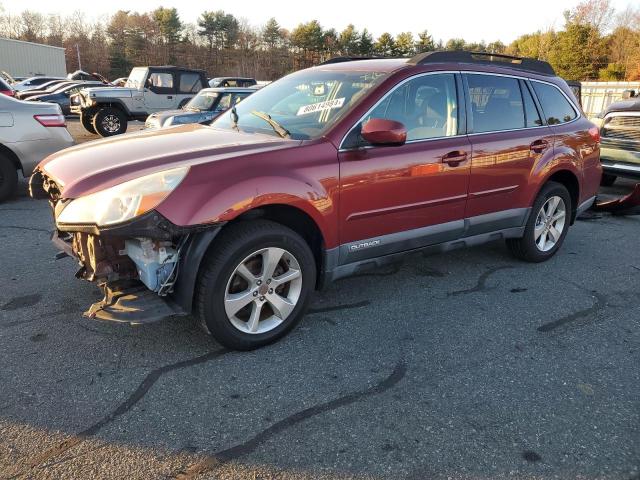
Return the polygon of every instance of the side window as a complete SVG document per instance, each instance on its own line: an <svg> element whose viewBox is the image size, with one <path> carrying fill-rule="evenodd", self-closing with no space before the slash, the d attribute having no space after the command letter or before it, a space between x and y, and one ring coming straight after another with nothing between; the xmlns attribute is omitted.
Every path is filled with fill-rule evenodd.
<svg viewBox="0 0 640 480"><path fill-rule="evenodd" d="M403 124L407 130L407 141L446 137L457 135L458 120L456 89L454 74L435 74L418 76L396 88L359 123L350 133L343 144L343 148L353 148L367 145L366 141L360 135L362 125L372 118L382 118L397 121Z"/></svg>
<svg viewBox="0 0 640 480"><path fill-rule="evenodd" d="M539 101L548 124L553 125L569 122L577 117L577 113L570 103L557 87L543 83L533 81L532 84Z"/></svg>
<svg viewBox="0 0 640 480"><path fill-rule="evenodd" d="M542 126L543 123L530 91L528 85L522 81L520 83L521 86L524 104L526 127L533 127Z"/></svg>
<svg viewBox="0 0 640 480"><path fill-rule="evenodd" d="M149 75L147 82L147 87L155 93L162 94L169 94L174 93L174 82L172 73L160 72L154 72Z"/></svg>
<svg viewBox="0 0 640 480"><path fill-rule="evenodd" d="M215 109L215 111L224 111L230 108L231 106L232 94L224 94L222 98L219 101Z"/></svg>
<svg viewBox="0 0 640 480"><path fill-rule="evenodd" d="M489 75L482 75L468 74L467 78L471 108L471 127L473 133L480 133L525 128L525 118L523 101L518 80L514 78Z"/></svg>
<svg viewBox="0 0 640 480"><path fill-rule="evenodd" d="M236 105L242 101L242 100L248 96L248 94L234 94L233 98L232 105Z"/></svg>
<svg viewBox="0 0 640 480"><path fill-rule="evenodd" d="M201 82L200 75L195 73L182 73L180 76L179 92L185 94L196 93L200 91L203 87Z"/></svg>

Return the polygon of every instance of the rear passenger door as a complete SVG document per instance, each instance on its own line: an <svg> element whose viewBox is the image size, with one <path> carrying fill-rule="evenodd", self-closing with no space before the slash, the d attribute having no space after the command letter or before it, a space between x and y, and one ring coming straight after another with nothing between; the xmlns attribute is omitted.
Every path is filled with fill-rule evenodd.
<svg viewBox="0 0 640 480"><path fill-rule="evenodd" d="M528 203L526 188L535 164L545 157L553 155L553 132L546 126L537 107L528 81L514 77L499 75L467 73L464 77L467 100L468 131L472 146L471 171L466 216L469 220L467 235L473 235L520 226L526 221Z"/></svg>

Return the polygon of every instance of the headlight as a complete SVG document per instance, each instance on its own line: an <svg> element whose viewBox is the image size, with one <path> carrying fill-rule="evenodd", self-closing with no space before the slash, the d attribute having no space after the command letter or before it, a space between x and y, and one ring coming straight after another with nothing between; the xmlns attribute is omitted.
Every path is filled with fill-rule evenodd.
<svg viewBox="0 0 640 480"><path fill-rule="evenodd" d="M182 167L141 177L89 195L73 200L64 208L56 220L60 224L94 224L100 226L105 226L127 221L155 208L175 189L186 175L190 167Z"/></svg>
<svg viewBox="0 0 640 480"><path fill-rule="evenodd" d="M168 126L179 125L186 124L195 123L195 116L193 115L182 115L178 116L173 116L168 119L165 125Z"/></svg>

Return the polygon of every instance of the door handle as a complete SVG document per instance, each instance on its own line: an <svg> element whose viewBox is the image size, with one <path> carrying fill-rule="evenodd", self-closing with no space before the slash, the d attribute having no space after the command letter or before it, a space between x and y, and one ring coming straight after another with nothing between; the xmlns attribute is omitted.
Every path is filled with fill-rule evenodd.
<svg viewBox="0 0 640 480"><path fill-rule="evenodd" d="M452 167L457 167L463 162L467 160L467 153L459 151L454 151L448 153L442 157L442 162Z"/></svg>
<svg viewBox="0 0 640 480"><path fill-rule="evenodd" d="M546 140L537 140L530 144L530 151L538 154L543 152L548 148L549 144Z"/></svg>
<svg viewBox="0 0 640 480"><path fill-rule="evenodd" d="M168 99L173 99L173 96L172 95L168 95L167 98Z"/></svg>

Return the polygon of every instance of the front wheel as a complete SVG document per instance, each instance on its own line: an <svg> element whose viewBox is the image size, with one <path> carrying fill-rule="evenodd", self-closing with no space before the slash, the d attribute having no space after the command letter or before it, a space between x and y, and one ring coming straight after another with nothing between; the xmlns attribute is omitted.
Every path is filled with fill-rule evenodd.
<svg viewBox="0 0 640 480"><path fill-rule="evenodd" d="M93 127L100 136L104 137L116 135L125 133L127 129L127 119L125 114L117 108L107 107L99 110L93 118Z"/></svg>
<svg viewBox="0 0 640 480"><path fill-rule="evenodd" d="M217 341L227 347L239 350L250 350L272 343L289 333L301 320L316 282L316 267L314 257L307 243L294 231L277 223L265 220L254 220L229 226L214 243L210 255L205 259L197 288L197 311L201 322Z"/></svg>
<svg viewBox="0 0 640 480"><path fill-rule="evenodd" d="M510 250L516 257L529 262L544 262L553 256L561 246L567 234L572 216L572 202L568 191L564 185L554 182L548 182L542 189L535 201L525 228L524 237L516 239L508 239L507 244Z"/></svg>

